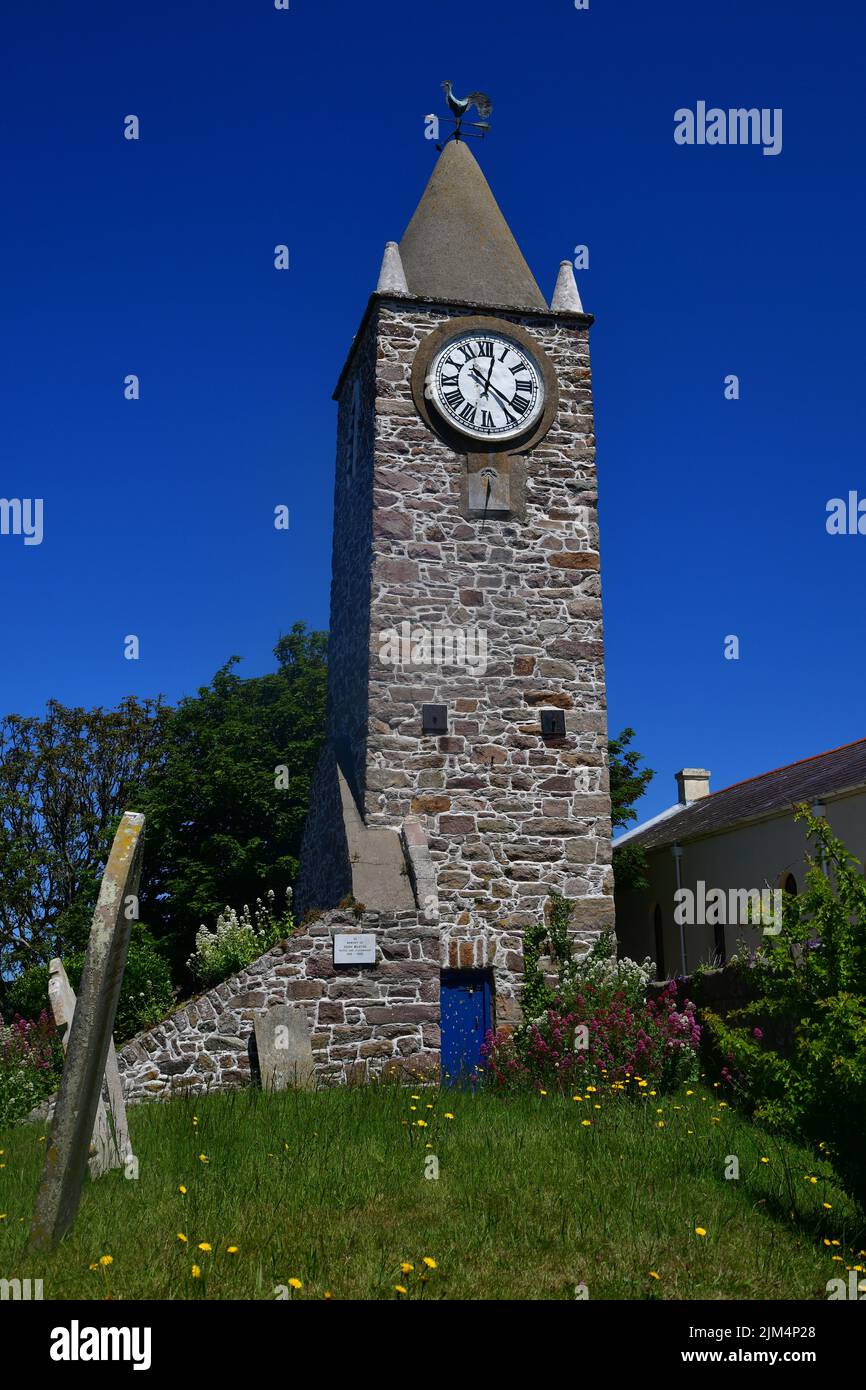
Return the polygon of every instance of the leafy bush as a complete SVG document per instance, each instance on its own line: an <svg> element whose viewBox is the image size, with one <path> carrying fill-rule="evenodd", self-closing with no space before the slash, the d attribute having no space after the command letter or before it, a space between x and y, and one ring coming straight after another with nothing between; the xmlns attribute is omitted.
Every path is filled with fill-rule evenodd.
<svg viewBox="0 0 866 1390"><path fill-rule="evenodd" d="M757 1117L768 1125L813 1142L833 1164L842 1184L866 1211L866 1152L858 1122L866 1110L866 881L860 864L833 835L827 823L801 805L796 816L805 821L817 853L809 858L805 889L799 897L784 896L782 928L777 937L766 935L750 966L751 1001L722 1018L708 1009L702 1013L708 1036L725 1065L721 1073ZM769 1045L768 1037L786 1030L789 1044L781 1048Z"/></svg>
<svg viewBox="0 0 866 1390"><path fill-rule="evenodd" d="M604 933L596 939L589 951L579 958L575 956L569 926L573 902L554 893L550 899L549 921L526 929L524 940L524 983L521 1000L524 1018L539 1017L559 1000L573 996L579 986L593 986L599 998L607 998L620 989L634 1007L642 1006L648 985L654 978L656 965L648 956L641 965L627 958L617 958L616 938L612 931ZM557 982L555 986L550 984L539 966L545 950L556 970Z"/></svg>
<svg viewBox="0 0 866 1390"><path fill-rule="evenodd" d="M170 968L147 929L139 925L134 928L126 964L115 1024L115 1042L122 1042L158 1023L170 1013L174 1004L174 996Z"/></svg>
<svg viewBox="0 0 866 1390"><path fill-rule="evenodd" d="M626 957L617 958L614 932L606 932L596 940L588 953L575 963L573 978L576 985L592 987L600 998L610 998L617 992L622 993L633 1008L640 1008L645 1002L648 985L655 979L656 964L648 957L640 964Z"/></svg>
<svg viewBox="0 0 866 1390"><path fill-rule="evenodd" d="M22 1119L42 1100L56 1089L62 1069L63 1059L62 1045L53 1021L44 1008L37 1020L30 1020L15 1016L10 1026L0 1025L0 1127L10 1125Z"/></svg>
<svg viewBox="0 0 866 1390"><path fill-rule="evenodd" d="M206 988L219 983L240 971L278 942L291 934L294 928L291 912L291 889L286 889L286 906L281 914L274 913L275 895L271 890L264 901L258 898L253 912L245 905L240 915L229 907L219 916L213 933L202 924L196 936L196 950L189 959L188 966L198 981Z"/></svg>
<svg viewBox="0 0 866 1390"><path fill-rule="evenodd" d="M156 1024L170 1012L174 1001L170 970L145 926L137 922L133 927L115 1023L114 1035L116 1043L121 1043L139 1032ZM11 1007L25 1019L35 1020L44 1012L48 998L49 966L39 965L26 970L11 983L8 993ZM79 990L84 961L84 951L78 951L64 958L64 966L73 989Z"/></svg>
<svg viewBox="0 0 866 1390"><path fill-rule="evenodd" d="M648 957L641 965L627 958L617 959L614 933L603 933L584 956L576 959L568 929L572 905L567 899L552 895L548 922L526 932L524 959L525 982L522 1000L525 1022L513 1033L488 1034L484 1047L489 1083L497 1089L526 1088L564 1090L589 1084L613 1084L626 1090L631 1079L643 1079L659 1089L670 1089L697 1076L697 1047L700 1037L693 1004L687 1000L678 1010L675 984L671 983L656 1000L646 1001L646 991L656 967ZM545 946L556 969L558 981L554 988L539 968Z"/></svg>
<svg viewBox="0 0 866 1390"><path fill-rule="evenodd" d="M510 1034L489 1034L484 1048L489 1080L496 1089L540 1088L561 1091L588 1085L613 1085L627 1094L631 1080L649 1082L658 1090L669 1090L696 1078L698 1069L697 1047L700 1037L693 1004L687 1001L682 1010L676 1009L676 987L672 982L657 999L634 1004L624 989L582 984L571 1001L546 1009L544 1015Z"/></svg>

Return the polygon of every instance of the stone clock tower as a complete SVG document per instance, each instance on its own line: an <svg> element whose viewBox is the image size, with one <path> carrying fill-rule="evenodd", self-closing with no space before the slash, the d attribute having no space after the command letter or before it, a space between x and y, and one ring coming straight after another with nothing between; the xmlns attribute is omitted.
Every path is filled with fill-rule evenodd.
<svg viewBox="0 0 866 1390"><path fill-rule="evenodd" d="M450 139L401 242L387 245L381 273L337 386L338 420L327 743L314 783L296 894L297 909L329 909L353 899L364 931L380 929L377 955L357 982L399 1013L400 995L387 986L389 961L423 958L436 965L436 998L428 976L426 1005L442 1007L443 1055L463 1046L444 1036L456 1017L467 1018L461 989L482 1006L481 1026L513 1022L519 1015L523 929L543 919L553 892L573 901L572 925L579 949L614 923L594 428L588 341L591 316L583 312L570 263L563 261L551 304L547 304L465 140ZM439 1035L433 1018L418 1048L435 1055Z"/></svg>

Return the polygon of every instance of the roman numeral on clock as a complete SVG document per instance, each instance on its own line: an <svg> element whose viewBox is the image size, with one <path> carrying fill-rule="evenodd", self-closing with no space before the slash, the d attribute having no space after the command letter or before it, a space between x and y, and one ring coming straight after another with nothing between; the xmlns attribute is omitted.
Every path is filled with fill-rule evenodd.
<svg viewBox="0 0 866 1390"><path fill-rule="evenodd" d="M460 418L466 422L473 421L476 411L476 407L474 403L470 402L466 402L463 407L458 413Z"/></svg>
<svg viewBox="0 0 866 1390"><path fill-rule="evenodd" d="M479 345L479 356L489 358L493 358L494 354L494 344L490 341L482 341Z"/></svg>
<svg viewBox="0 0 866 1390"><path fill-rule="evenodd" d="M444 392L446 401L450 405L452 409L456 410L464 400L463 396L459 389L447 390L447 388Z"/></svg>
<svg viewBox="0 0 866 1390"><path fill-rule="evenodd" d="M513 408L521 415L526 412L530 404L530 397L516 393L511 402Z"/></svg>

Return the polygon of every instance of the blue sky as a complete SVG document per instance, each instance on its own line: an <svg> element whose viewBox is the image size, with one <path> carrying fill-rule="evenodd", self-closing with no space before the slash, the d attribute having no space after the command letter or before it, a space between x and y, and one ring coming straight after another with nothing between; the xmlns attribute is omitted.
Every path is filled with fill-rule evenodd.
<svg viewBox="0 0 866 1390"><path fill-rule="evenodd" d="M863 536L828 536L826 501L866 487L863 459L863 15L849 4L732 0L723 6L595 0L582 12L570 0L474 5L294 0L286 13L268 1L67 5L51 1L6 12L2 123L6 209L0 224L4 318L0 399L0 496L45 498L43 545L0 536L0 707L34 713L47 701L113 705L123 694L190 693L236 652L247 675L270 669L274 640L296 620L327 627L335 412L330 395L376 277L384 240L401 237L433 164L422 117L441 108L440 80L492 93L494 133L476 153L544 292L551 293L560 259L587 243L591 268L578 276L585 307L598 317L591 335L597 415L610 728L631 724L657 779L641 806L642 818L672 802L678 766L710 767L715 788L864 735ZM674 144L674 111L697 104L783 108L783 151ZM275 244L290 245L291 271L273 270ZM289 534L272 529L273 507L290 507ZM123 400L126 374L141 377L141 400ZM140 636L140 661L124 660L123 637ZM740 661L723 659L725 635L740 636ZM126 115L139 115L141 139L122 138ZM740 376L740 400L724 400L726 374Z"/></svg>

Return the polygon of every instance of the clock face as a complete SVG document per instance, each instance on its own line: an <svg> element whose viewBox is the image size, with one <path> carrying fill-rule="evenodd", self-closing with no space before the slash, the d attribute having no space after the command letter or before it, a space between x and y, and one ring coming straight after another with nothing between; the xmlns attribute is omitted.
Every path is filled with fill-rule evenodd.
<svg viewBox="0 0 866 1390"><path fill-rule="evenodd" d="M449 424L471 438L490 441L507 440L523 434L537 421L544 407L544 379L540 368L529 352L505 334L489 331L468 331L450 338L434 357L426 380L426 394Z"/></svg>

